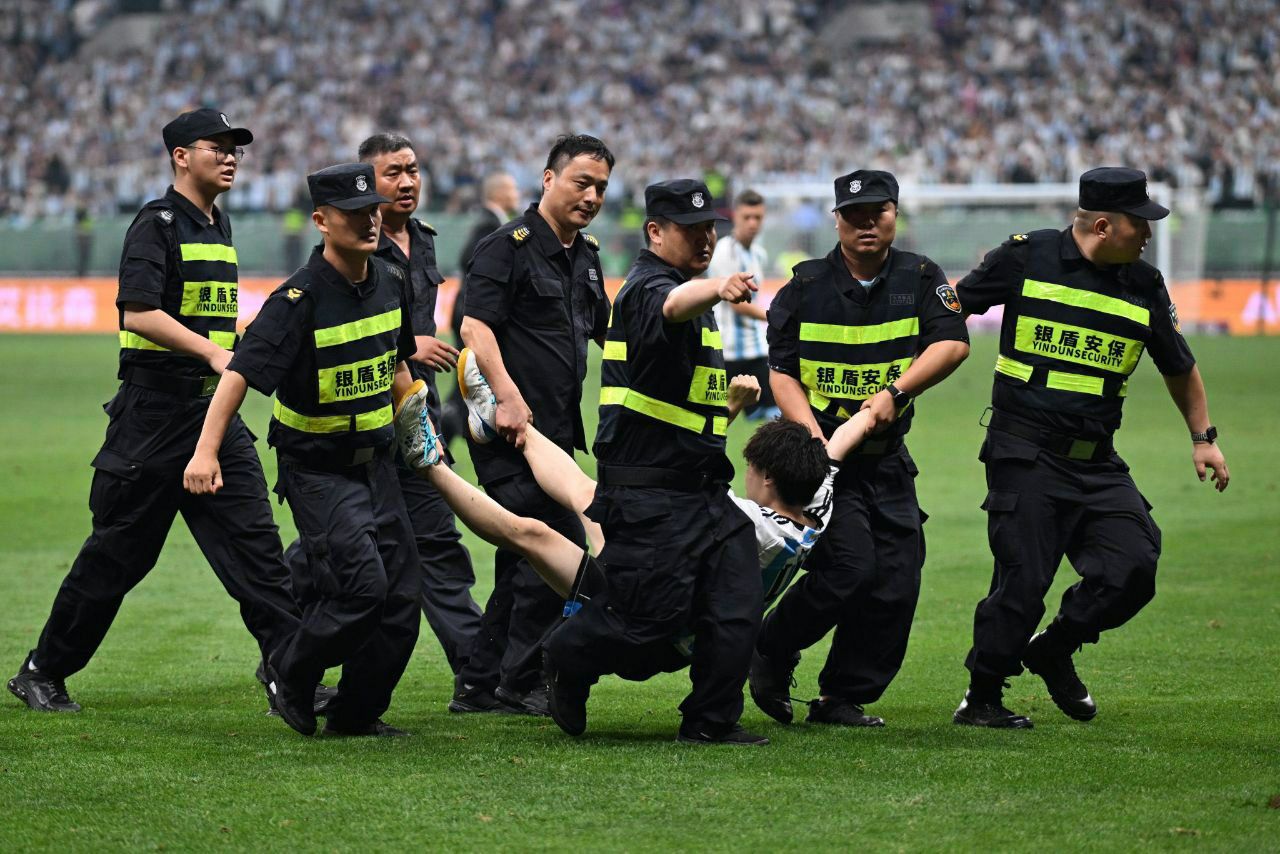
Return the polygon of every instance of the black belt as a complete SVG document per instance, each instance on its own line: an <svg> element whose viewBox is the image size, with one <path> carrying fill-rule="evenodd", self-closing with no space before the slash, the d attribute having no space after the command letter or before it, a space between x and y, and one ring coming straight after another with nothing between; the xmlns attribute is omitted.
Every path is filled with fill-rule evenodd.
<svg viewBox="0 0 1280 854"><path fill-rule="evenodd" d="M212 396L220 380L219 374L198 378L173 376L156 371L133 366L124 369L121 375L121 380L126 383L148 389L167 393L183 398L196 398Z"/></svg>
<svg viewBox="0 0 1280 854"><path fill-rule="evenodd" d="M364 466L382 457L389 456L390 446L348 449L326 453L301 454L289 452L280 452L279 457L282 462L291 466L333 473L349 473L352 469Z"/></svg>
<svg viewBox="0 0 1280 854"><path fill-rule="evenodd" d="M1074 460L1096 462L1107 458L1115 452L1112 439L1089 440L1041 428L993 409L989 425L990 429L1011 434L1029 440L1047 451Z"/></svg>
<svg viewBox="0 0 1280 854"><path fill-rule="evenodd" d="M691 492L700 491L707 488L726 485L726 480L703 473L652 467L618 466L599 464L597 478L600 485L668 489Z"/></svg>

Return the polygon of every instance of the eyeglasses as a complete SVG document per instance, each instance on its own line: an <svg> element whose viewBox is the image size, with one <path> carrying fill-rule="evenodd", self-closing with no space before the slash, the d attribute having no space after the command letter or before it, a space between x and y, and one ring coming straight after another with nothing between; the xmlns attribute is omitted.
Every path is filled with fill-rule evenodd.
<svg viewBox="0 0 1280 854"><path fill-rule="evenodd" d="M234 156L237 162L241 161L245 158L246 150L242 147L236 147L232 149L212 148L208 148L196 146L185 146L189 149L208 151L215 153L216 157L217 163L221 164L225 163L228 157Z"/></svg>

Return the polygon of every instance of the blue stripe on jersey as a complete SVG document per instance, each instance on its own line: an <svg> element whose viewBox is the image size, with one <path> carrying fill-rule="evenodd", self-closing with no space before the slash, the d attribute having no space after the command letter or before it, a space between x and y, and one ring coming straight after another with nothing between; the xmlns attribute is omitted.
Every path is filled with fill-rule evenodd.
<svg viewBox="0 0 1280 854"><path fill-rule="evenodd" d="M765 592L764 600L766 610L786 588L799 569L801 561L797 560L799 542L787 536L784 540L784 549L778 552L767 566L762 569L762 581Z"/></svg>

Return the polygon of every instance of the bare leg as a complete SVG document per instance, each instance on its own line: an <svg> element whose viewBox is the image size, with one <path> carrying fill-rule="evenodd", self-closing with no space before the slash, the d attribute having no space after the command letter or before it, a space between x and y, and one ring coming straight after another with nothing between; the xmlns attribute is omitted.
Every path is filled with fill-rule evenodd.
<svg viewBox="0 0 1280 854"><path fill-rule="evenodd" d="M604 536L600 525L585 516L584 512L594 498L596 483L580 469L576 461L566 452L530 425L526 430L523 452L539 486L554 500L562 506L577 513L586 532L593 552L598 555L604 547Z"/></svg>
<svg viewBox="0 0 1280 854"><path fill-rule="evenodd" d="M508 511L479 489L460 477L445 465L440 464L429 467L425 474L457 516L471 530L489 542L524 555L546 583L560 595L568 597L584 555L584 550L539 520L519 516Z"/></svg>

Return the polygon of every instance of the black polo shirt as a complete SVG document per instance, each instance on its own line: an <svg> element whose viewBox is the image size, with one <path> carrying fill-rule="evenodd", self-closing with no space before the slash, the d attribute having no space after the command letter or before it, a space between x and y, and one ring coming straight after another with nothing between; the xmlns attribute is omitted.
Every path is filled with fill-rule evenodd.
<svg viewBox="0 0 1280 854"><path fill-rule="evenodd" d="M465 315L484 322L493 329L506 369L532 411L537 429L566 451L587 449L580 409L582 384L587 371L587 341L604 336L608 322L609 306L595 241L578 232L569 248L563 245L533 204L523 214L479 241L467 271ZM469 444L479 481L488 484L529 470L521 453L505 441L497 440L485 445Z"/></svg>
<svg viewBox="0 0 1280 854"><path fill-rule="evenodd" d="M375 256L400 268L406 275L413 301L412 324L414 335L435 337L437 333L435 314L439 287L444 279L438 268L434 239L436 231L418 218L411 218L407 225L410 240L409 257L405 256L399 245L383 232ZM436 372L428 366L410 359L408 365L413 378L425 380L429 391L429 412L438 430L441 420L441 404L436 385Z"/></svg>
<svg viewBox="0 0 1280 854"><path fill-rule="evenodd" d="M1039 257L1037 263L1050 265L1055 283L1111 295L1149 307L1150 337L1144 344L1161 375L1174 376L1190 372L1196 361L1176 324L1176 313L1159 271L1143 261L1103 268L1093 265L1081 253L1070 228L1062 230L1054 257ZM982 263L960 281L955 289L966 314L983 314L994 305L1011 302L1022 292L1031 244L1020 234L988 253ZM993 388L992 406L1043 424L1048 429L1070 435L1097 437L1110 435L1120 426L1122 398L1099 400L1097 418L1045 408L1026 406L1017 385L996 381ZM1002 338L1010 333L1002 327Z"/></svg>
<svg viewBox="0 0 1280 854"><path fill-rule="evenodd" d="M321 246L317 246L306 263L268 297L252 323L248 327L227 369L242 375L250 386L268 397L284 386L294 389L297 396L315 399L318 395L314 300L307 292L313 287L324 286L332 293L346 295L354 302L368 300L391 276L395 281L403 309L397 341L397 361L407 360L417 349L413 334L411 298L399 268L392 268L377 258L370 257L366 280L354 285L323 258ZM300 456L311 456L330 452L344 444L343 434L322 434L308 435L291 432L284 446L280 441L282 432L274 419L268 441L270 445Z"/></svg>

